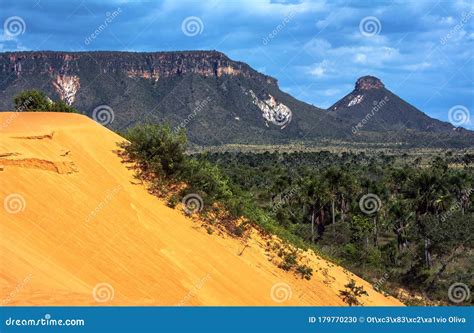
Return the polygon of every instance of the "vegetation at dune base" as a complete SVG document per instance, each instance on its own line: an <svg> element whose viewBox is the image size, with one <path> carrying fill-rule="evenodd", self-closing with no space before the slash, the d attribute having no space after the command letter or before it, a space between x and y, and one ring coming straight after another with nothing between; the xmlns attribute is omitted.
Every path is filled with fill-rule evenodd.
<svg viewBox="0 0 474 333"><path fill-rule="evenodd" d="M57 101L53 101L47 97L47 96L44 92L37 90L26 90L16 95L13 99L16 111L24 112L29 111L37 111L62 112L77 113L78 111L74 108L68 105L63 101L59 100Z"/></svg>
<svg viewBox="0 0 474 333"><path fill-rule="evenodd" d="M158 195L167 197L169 206L174 207L185 198L198 196L202 201L195 206L196 201L191 200L187 208L199 214L201 218L210 223L205 228L210 235L214 232L213 226L217 223L224 228L226 232L236 237L245 238L251 224L258 226L264 231L270 234L275 234L285 241L284 245L267 243L268 248L278 248L281 260L280 267L288 271L292 271L302 278L309 280L312 275L312 269L299 261L299 253L293 246L305 247L305 243L300 238L284 228L260 208L256 204L251 194L232 183L229 178L222 173L219 167L204 158L185 155L186 137L184 130L178 131L172 131L169 125L146 124L137 126L129 130L124 135L128 141L120 144L129 160L138 163L137 177L151 182L152 186L151 190ZM178 192L172 192L174 188L179 188Z"/></svg>
<svg viewBox="0 0 474 333"><path fill-rule="evenodd" d="M333 154L327 151L320 152L266 153L215 153L199 155L219 168L234 184L250 193L258 207L281 226L320 251L357 274L374 283L376 289L394 294L399 294L399 287L421 296L430 303L451 303L448 294L449 287L455 283L462 283L472 289L474 275L473 242L474 226L474 167L472 157L468 153L461 159L450 151L432 157L429 163L421 164L419 159L409 159L402 152L399 156L382 154L348 153ZM472 298L465 298L460 304L472 304Z"/></svg>
<svg viewBox="0 0 474 333"><path fill-rule="evenodd" d="M186 133L173 131L167 125L143 125L132 129L125 135L129 141L122 144L127 156L138 164L139 177L152 181L154 192L165 193L171 189L179 189L169 197L169 205L174 206L189 195L197 195L203 200L198 210L211 229L216 221L237 237L244 237L248 225L253 224L294 246L287 248L269 243L268 246L275 249L281 259L278 267L293 272L303 278L310 279L313 274L312 270L298 261L298 248L310 248L342 265L371 282L379 291L397 294L400 287L416 295L423 295L423 302L449 304L448 289L455 283L463 283L469 287L473 285L474 183L474 169L471 158L454 161L451 152L433 157L428 165L421 165L418 160L406 159L404 155L368 155L364 153L348 153L334 154L327 151L282 153L221 152L186 155ZM340 297L352 305L358 305L358 298L366 292L348 284ZM467 298L456 304L471 304L473 298ZM223 206L226 216L218 215ZM415 296L406 301L414 303ZM243 216L244 222L236 223Z"/></svg>
<svg viewBox="0 0 474 333"><path fill-rule="evenodd" d="M357 286L355 280L351 279L348 284L345 285L345 290L340 290L340 295L344 302L350 306L357 306L362 305L364 304L360 301L360 297L363 295L368 296L368 294L364 289L362 286Z"/></svg>

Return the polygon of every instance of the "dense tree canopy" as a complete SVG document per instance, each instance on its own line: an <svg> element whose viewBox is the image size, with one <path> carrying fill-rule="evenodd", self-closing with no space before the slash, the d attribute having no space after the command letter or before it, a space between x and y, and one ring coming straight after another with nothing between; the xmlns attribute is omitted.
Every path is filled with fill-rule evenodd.
<svg viewBox="0 0 474 333"><path fill-rule="evenodd" d="M15 110L20 112L29 111L39 111L62 112L77 112L77 110L72 107L68 105L63 101L53 101L47 97L45 93L41 91L35 90L27 90L15 95L14 100Z"/></svg>
<svg viewBox="0 0 474 333"><path fill-rule="evenodd" d="M369 280L375 281L378 289L391 290L402 287L424 295L430 299L448 303L447 291L450 285L459 282L472 286L473 273L474 195L474 172L471 163L460 163L454 155L438 156L423 165L419 159L411 160L406 156L371 155L350 153L334 154L329 152L259 153L207 153L192 155L185 155L186 140L184 133L173 133L168 126L146 125L131 130L127 136L130 141L123 145L129 156L140 164L142 169L155 175L155 185L166 188L171 183L184 182L188 185L173 200L179 200L191 193L198 194L203 201L203 214L212 209L217 201L234 217L242 216L269 232L278 234L281 238L298 246L309 246L339 262ZM310 278L312 274L305 265L296 267L295 254L290 251L282 253L281 268L298 272L303 278ZM241 233L240 227L232 229L235 234Z"/></svg>

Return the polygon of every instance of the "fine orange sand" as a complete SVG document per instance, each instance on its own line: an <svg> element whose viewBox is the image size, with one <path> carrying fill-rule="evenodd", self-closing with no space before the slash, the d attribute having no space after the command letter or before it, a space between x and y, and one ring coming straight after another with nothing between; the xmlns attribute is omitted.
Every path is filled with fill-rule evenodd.
<svg viewBox="0 0 474 333"><path fill-rule="evenodd" d="M147 189L133 177L134 171L127 168L116 154L117 143L123 141L121 137L83 115L55 113L0 113L0 305L321 305L344 305L337 294L351 277L366 288L370 296L362 298L364 305L402 305L399 301L376 292L370 284L337 266L311 254L307 254L314 271L313 277L309 282L276 267L265 252L263 241L255 232L241 256L243 241L215 233L210 236L198 223L183 215L180 210L168 208L163 202L148 193Z"/></svg>

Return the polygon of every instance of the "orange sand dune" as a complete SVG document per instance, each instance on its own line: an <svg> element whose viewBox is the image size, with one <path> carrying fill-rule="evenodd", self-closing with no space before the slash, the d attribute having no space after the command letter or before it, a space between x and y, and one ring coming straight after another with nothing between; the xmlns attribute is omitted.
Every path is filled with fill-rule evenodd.
<svg viewBox="0 0 474 333"><path fill-rule="evenodd" d="M54 113L0 113L0 300L2 305L291 305L343 305L338 293L352 276L368 290L369 296L363 298L364 305L401 305L398 301L375 292L367 282L314 255L309 255L315 273L309 282L280 269L270 262L260 238L254 234L243 254L239 255L244 246L241 240L215 234L210 235L197 223L186 217L178 210L169 208L133 178L133 171L126 167L116 153L121 137L82 115Z"/></svg>

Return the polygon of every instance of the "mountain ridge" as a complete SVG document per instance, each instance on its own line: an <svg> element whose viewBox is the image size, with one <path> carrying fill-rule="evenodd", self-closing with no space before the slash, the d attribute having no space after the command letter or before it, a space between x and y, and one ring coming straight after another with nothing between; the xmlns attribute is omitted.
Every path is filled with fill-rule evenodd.
<svg viewBox="0 0 474 333"><path fill-rule="evenodd" d="M453 130L454 126L429 117L388 90L392 97L406 112L398 113L402 118L395 121L385 119L381 112L365 126L354 134L353 129L373 108L365 103L352 109L361 111L347 114L339 110L335 112L332 108L346 101L347 95L328 109L319 108L299 100L280 90L276 78L260 73L244 62L234 61L220 51L201 51L133 52L109 51L77 52L47 51L11 52L0 53L0 97L4 110L12 110L12 97L22 90L36 88L75 107L92 118L98 107L105 106L112 110L111 121L104 125L117 130L123 130L143 121L168 122L175 128L186 127L191 143L201 146L229 144L285 144L299 142L312 143L327 139L351 142L402 142L408 145L441 144L456 147L466 146L474 137L474 132L466 130Z"/></svg>

